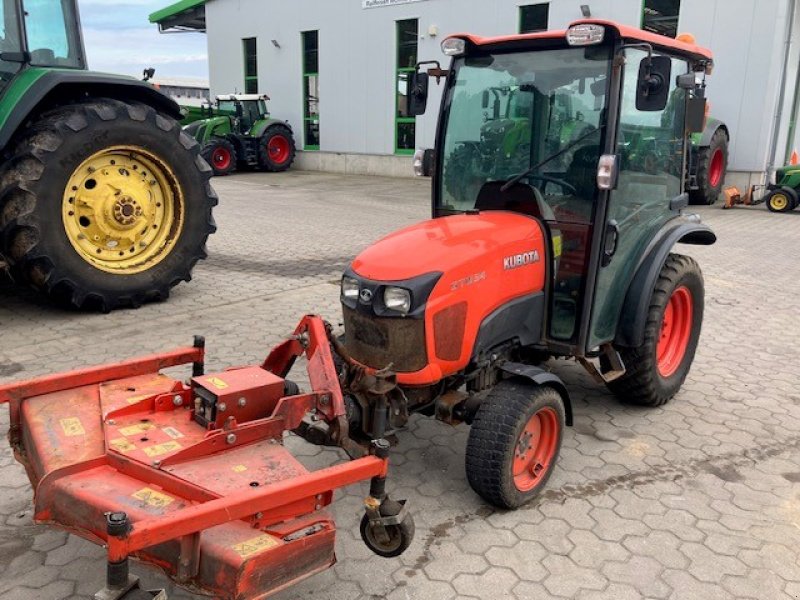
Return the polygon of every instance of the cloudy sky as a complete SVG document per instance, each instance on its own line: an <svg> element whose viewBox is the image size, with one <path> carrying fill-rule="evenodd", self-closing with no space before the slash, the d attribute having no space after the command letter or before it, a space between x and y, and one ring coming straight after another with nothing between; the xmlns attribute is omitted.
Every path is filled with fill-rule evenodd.
<svg viewBox="0 0 800 600"><path fill-rule="evenodd" d="M140 76L145 67L155 67L157 77L195 77L208 79L206 37L202 33L159 34L156 26L149 23L147 15L170 4L176 0L79 0L86 49L90 68L94 70L120 73Z"/></svg>

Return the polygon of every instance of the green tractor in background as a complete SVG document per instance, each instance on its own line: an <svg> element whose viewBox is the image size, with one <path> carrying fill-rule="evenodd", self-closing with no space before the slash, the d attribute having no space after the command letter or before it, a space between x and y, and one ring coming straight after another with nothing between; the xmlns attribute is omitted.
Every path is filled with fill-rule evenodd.
<svg viewBox="0 0 800 600"><path fill-rule="evenodd" d="M200 145L181 131L179 106L145 82L136 79L87 71L76 0L0 0L0 267L19 282L29 284L61 304L104 311L168 297L171 287L189 278L196 261L206 257L205 242L215 228L211 210L218 200L209 183L211 171L200 158Z"/></svg>
<svg viewBox="0 0 800 600"><path fill-rule="evenodd" d="M202 148L201 154L211 166L215 175L226 175L238 168L254 168L273 172L284 171L290 168L296 155L296 146L292 130L287 122L270 118L266 104L269 96L253 94L239 95L232 94L216 96L215 105L204 108L199 112L202 118L185 126L184 131L196 139ZM194 113L186 113L184 122L192 118Z"/></svg>
<svg viewBox="0 0 800 600"><path fill-rule="evenodd" d="M771 212L789 212L800 206L800 165L787 165L776 170L775 183L766 185L767 192L760 201L765 203Z"/></svg>

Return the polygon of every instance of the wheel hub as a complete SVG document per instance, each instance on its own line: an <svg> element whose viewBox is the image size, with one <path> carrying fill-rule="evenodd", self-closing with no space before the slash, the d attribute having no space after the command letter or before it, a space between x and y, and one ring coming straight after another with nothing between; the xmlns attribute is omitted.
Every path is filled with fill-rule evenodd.
<svg viewBox="0 0 800 600"><path fill-rule="evenodd" d="M546 473L557 451L558 441L558 418L554 410L550 408L543 408L532 416L521 433L516 445L512 467L515 487L523 492L533 489L539 483L541 476Z"/></svg>
<svg viewBox="0 0 800 600"><path fill-rule="evenodd" d="M674 290L665 308L656 353L658 371L662 377L669 377L676 373L684 357L691 338L693 319L693 312L692 295L687 287L682 286Z"/></svg>
<svg viewBox="0 0 800 600"><path fill-rule="evenodd" d="M77 168L69 179L64 194L62 215L67 236L74 248L85 261L102 270L120 274L133 274L148 269L168 255L180 234L183 224L183 196L179 183L167 165L144 148L126 147L110 147L91 156Z"/></svg>

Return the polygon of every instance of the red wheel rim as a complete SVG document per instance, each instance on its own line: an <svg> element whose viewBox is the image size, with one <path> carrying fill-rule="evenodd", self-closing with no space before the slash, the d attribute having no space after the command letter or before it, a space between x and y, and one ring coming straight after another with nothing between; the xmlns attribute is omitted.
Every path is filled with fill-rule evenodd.
<svg viewBox="0 0 800 600"><path fill-rule="evenodd" d="M269 157L274 163L281 164L285 163L288 159L290 154L290 144L288 139L282 135L276 135L269 140L267 147Z"/></svg>
<svg viewBox="0 0 800 600"><path fill-rule="evenodd" d="M693 317L693 306L691 292L684 285L674 291L665 310L662 322L660 337L657 347L657 365L659 373L662 377L670 377L676 372L684 359L691 336Z"/></svg>
<svg viewBox="0 0 800 600"><path fill-rule="evenodd" d="M723 170L724 156L722 150L718 148L715 151L712 157L709 168L709 183L711 187L717 187L721 180L723 175Z"/></svg>
<svg viewBox="0 0 800 600"><path fill-rule="evenodd" d="M556 410L546 407L541 409L532 416L521 433L514 451L514 456L512 468L515 487L522 492L528 492L538 485L548 473L557 450L559 435L559 422Z"/></svg>
<svg viewBox="0 0 800 600"><path fill-rule="evenodd" d="M215 168L221 170L225 170L230 166L232 158L231 154L228 149L222 147L218 147L214 149L212 156L212 162Z"/></svg>

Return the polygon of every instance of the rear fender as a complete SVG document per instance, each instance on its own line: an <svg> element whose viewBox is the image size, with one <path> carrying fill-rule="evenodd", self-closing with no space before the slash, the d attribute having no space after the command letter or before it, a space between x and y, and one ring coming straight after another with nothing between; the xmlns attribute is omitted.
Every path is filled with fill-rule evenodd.
<svg viewBox="0 0 800 600"><path fill-rule="evenodd" d="M562 399L565 411L565 421L568 426L573 426L573 414L571 401L568 390L562 380L556 375L539 367L520 363L510 362L504 362L500 367L501 370L513 376L526 379L538 386L544 386L553 388L558 392Z"/></svg>
<svg viewBox="0 0 800 600"><path fill-rule="evenodd" d="M668 223L656 236L644 256L628 289L621 313L616 337L614 342L616 346L637 347L643 343L644 333L651 297L661 270L676 243L699 245L713 245L716 241L716 236L709 227L701 223L696 215L692 215L687 218L676 219Z"/></svg>
<svg viewBox="0 0 800 600"><path fill-rule="evenodd" d="M74 70L59 70L29 69L14 80L24 87L18 90L11 96L13 90L10 86L3 95L3 101L14 102L13 106L8 112L0 111L0 149L5 147L25 122L36 115L51 108L92 97L111 98L126 102L135 101L149 105L161 112L179 121L182 119L179 105L146 82L122 76Z"/></svg>
<svg viewBox="0 0 800 600"><path fill-rule="evenodd" d="M275 125L280 125L286 127L292 132L292 129L288 122L277 119L270 119L261 120L255 123L250 132L250 136L258 138L265 134L269 128Z"/></svg>

